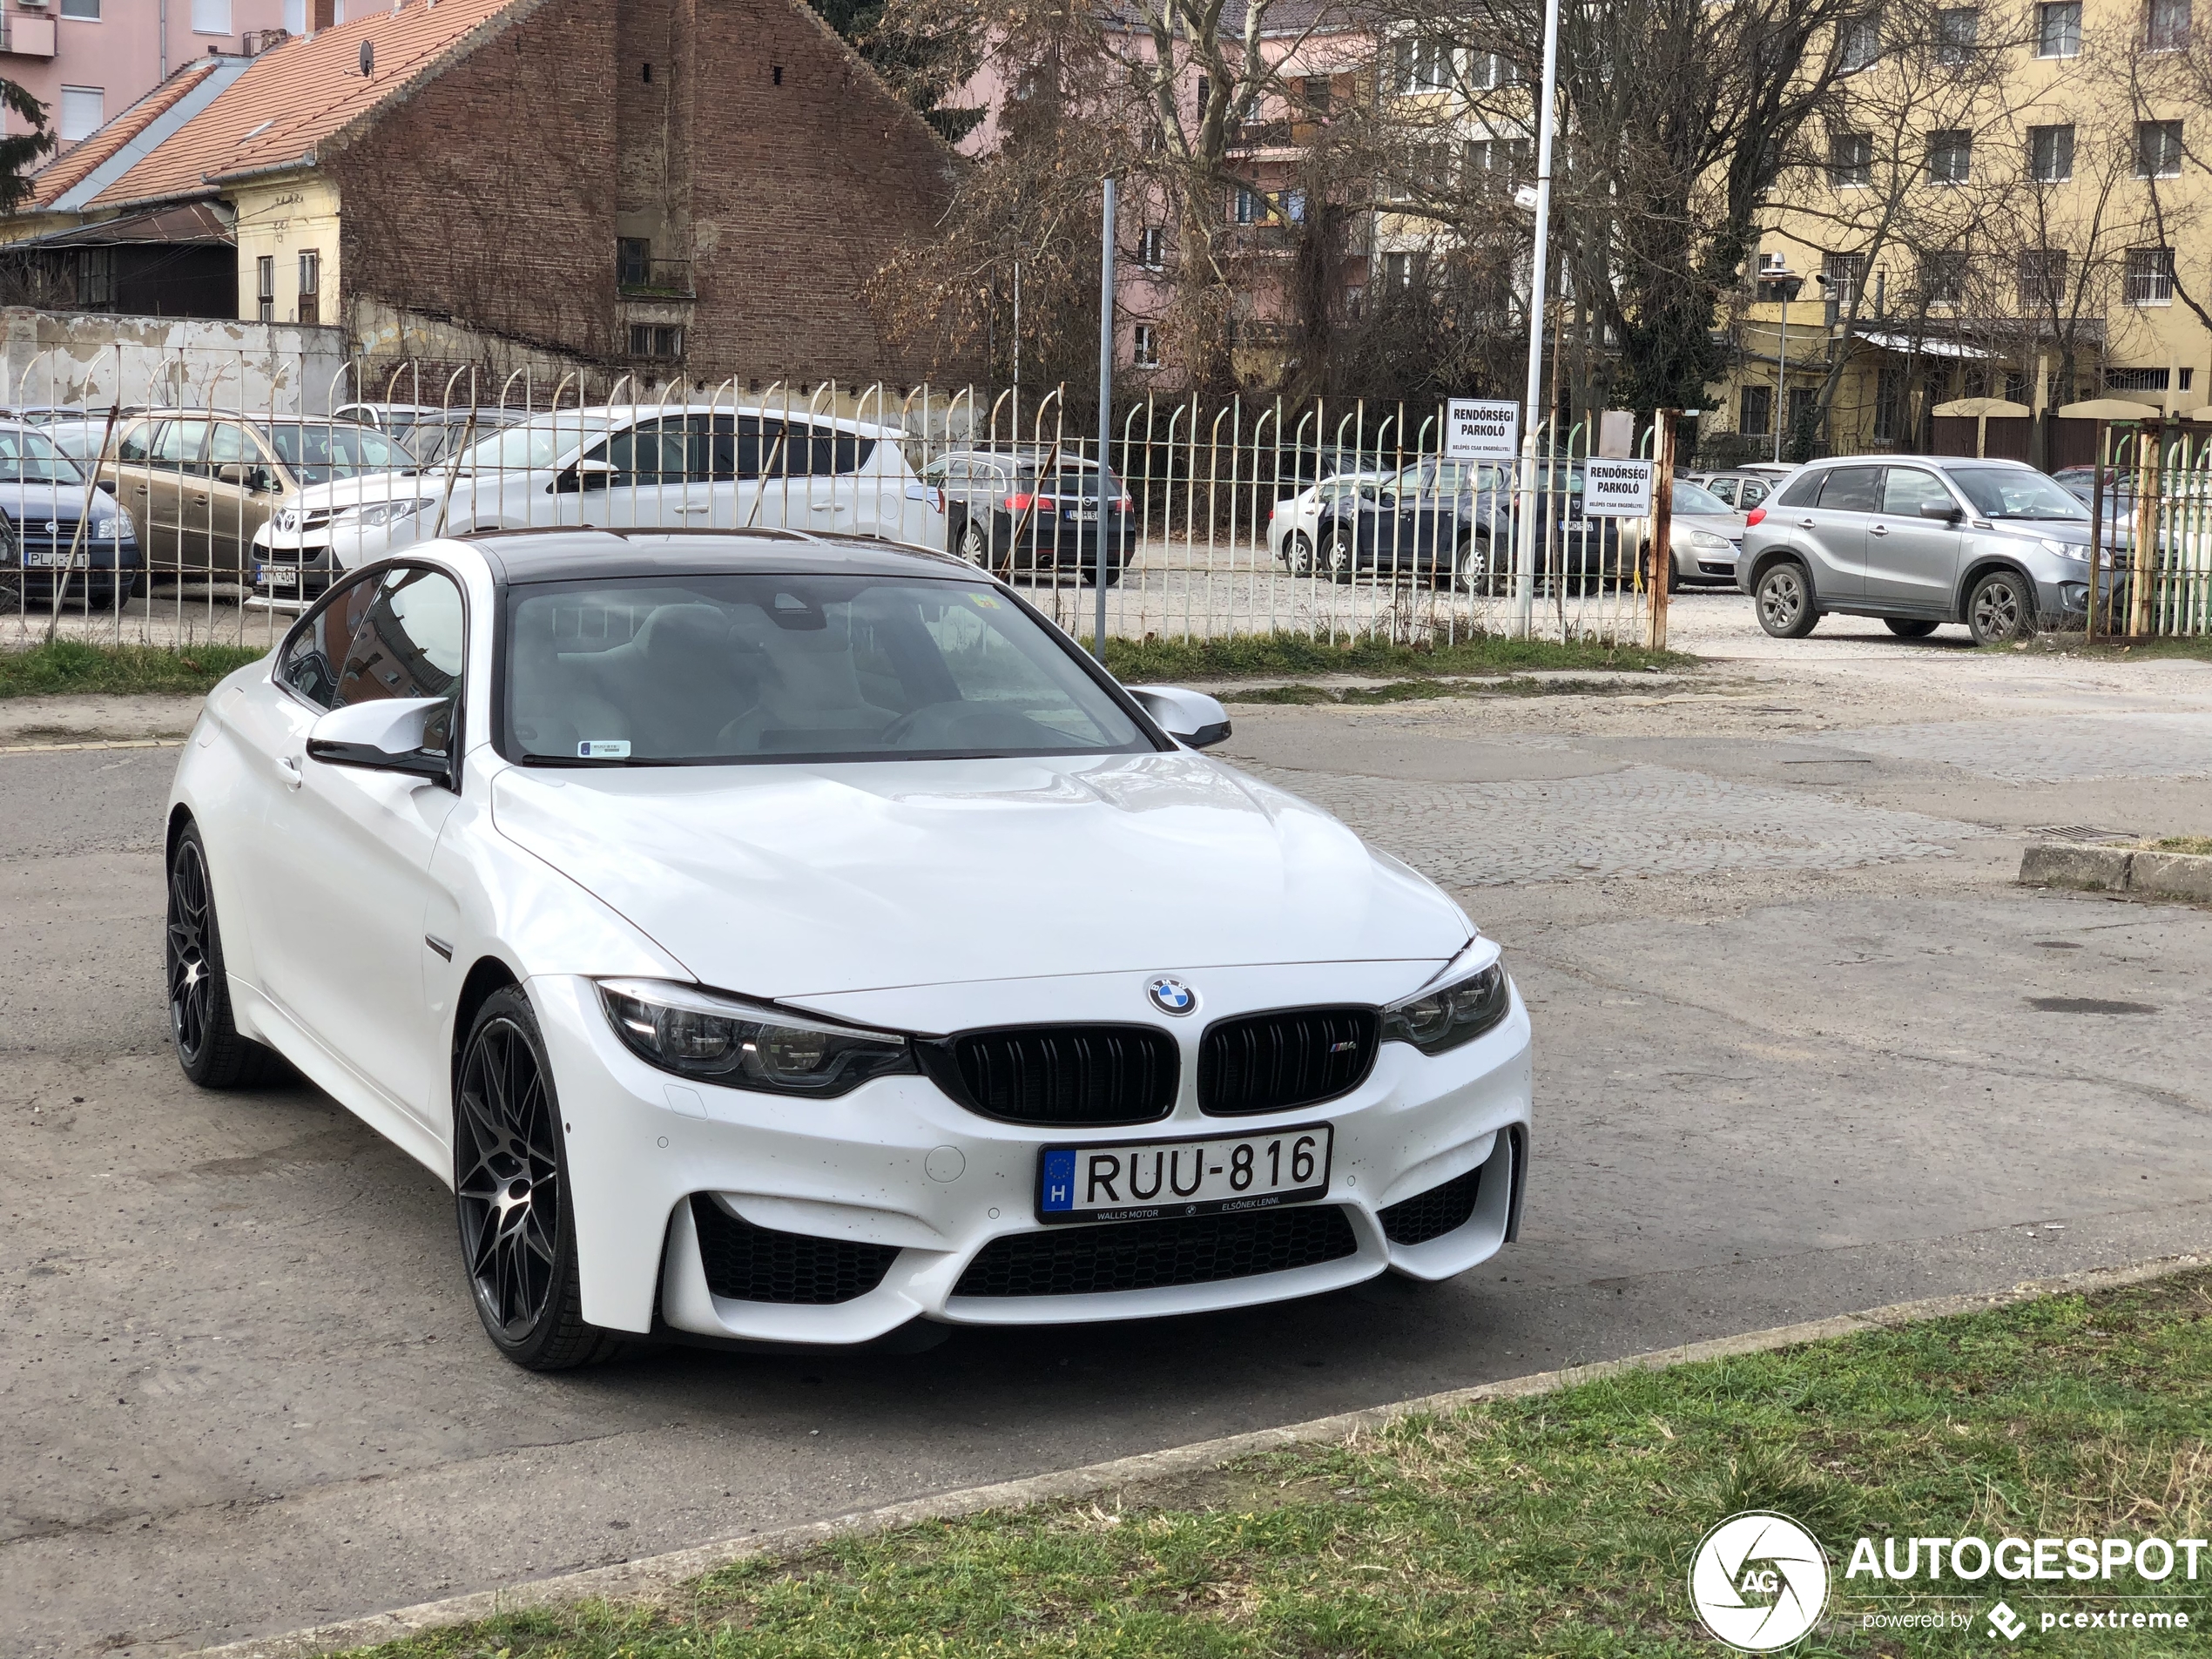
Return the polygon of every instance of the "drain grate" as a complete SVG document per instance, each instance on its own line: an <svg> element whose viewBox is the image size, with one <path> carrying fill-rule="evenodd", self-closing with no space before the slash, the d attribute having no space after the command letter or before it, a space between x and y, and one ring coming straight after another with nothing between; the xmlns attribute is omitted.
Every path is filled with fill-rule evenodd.
<svg viewBox="0 0 2212 1659"><path fill-rule="evenodd" d="M2132 830L2074 825L2030 826L2028 833L2041 840L2083 845L2094 845L2132 842L2140 839L2139 833Z"/></svg>

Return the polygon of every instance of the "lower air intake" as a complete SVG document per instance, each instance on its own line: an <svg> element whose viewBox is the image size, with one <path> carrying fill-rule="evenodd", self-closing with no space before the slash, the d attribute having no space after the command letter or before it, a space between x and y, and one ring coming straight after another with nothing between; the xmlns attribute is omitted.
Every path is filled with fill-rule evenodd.
<svg viewBox="0 0 2212 1659"><path fill-rule="evenodd" d="M1379 1217L1386 1236L1393 1244L1409 1246L1426 1243L1456 1231L1471 1219L1476 1204L1481 1167L1384 1209Z"/></svg>
<svg viewBox="0 0 2212 1659"><path fill-rule="evenodd" d="M705 1194L694 1194L691 1202L708 1285L714 1295L732 1300L800 1305L827 1305L850 1301L878 1287L899 1252L895 1247L784 1232L761 1228L729 1213Z"/></svg>
<svg viewBox="0 0 2212 1659"><path fill-rule="evenodd" d="M1062 1227L1001 1237L986 1246L963 1274L953 1293L957 1297L1002 1298L1098 1294L1211 1283L1313 1265L1356 1254L1357 1243L1341 1207L1307 1205L1247 1212L1082 1227Z"/></svg>

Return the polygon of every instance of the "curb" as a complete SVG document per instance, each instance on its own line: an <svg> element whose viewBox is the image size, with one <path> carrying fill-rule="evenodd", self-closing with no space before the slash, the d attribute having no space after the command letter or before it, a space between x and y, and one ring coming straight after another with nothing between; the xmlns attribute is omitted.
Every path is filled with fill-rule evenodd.
<svg viewBox="0 0 2212 1659"><path fill-rule="evenodd" d="M2121 1288L2212 1264L2212 1254L2192 1253L2016 1284L2004 1290L1926 1298L1449 1391L1409 1400L1087 1466L916 1499L867 1511L344 1621L199 1650L193 1659L299 1659L384 1642L521 1609L597 1600L665 1604L685 1582L733 1562L761 1555L794 1557L839 1537L871 1535L914 1523L1086 1497L1151 1480L1213 1468L1250 1455L1303 1444L1339 1441L1409 1416L1441 1414L1481 1401L1532 1397L1632 1371L1770 1352L1815 1340L2005 1306L2051 1295Z"/></svg>
<svg viewBox="0 0 2212 1659"><path fill-rule="evenodd" d="M182 747L185 739L182 738L155 738L125 739L96 739L50 742L24 745L0 745L0 755L42 752L58 752Z"/></svg>
<svg viewBox="0 0 2212 1659"><path fill-rule="evenodd" d="M2212 904L2212 857L2145 850L2061 843L2036 843L2024 850L2018 884L2134 895L2148 899Z"/></svg>

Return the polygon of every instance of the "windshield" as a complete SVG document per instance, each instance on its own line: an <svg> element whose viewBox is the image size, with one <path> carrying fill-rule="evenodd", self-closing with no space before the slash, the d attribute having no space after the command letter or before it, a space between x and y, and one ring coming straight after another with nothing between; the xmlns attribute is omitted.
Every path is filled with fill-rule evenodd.
<svg viewBox="0 0 2212 1659"><path fill-rule="evenodd" d="M1054 475L1044 484L1044 492L1052 495L1093 496L1099 493L1098 473L1096 468L1087 468L1078 471L1062 471ZM1108 495L1118 496L1123 492L1119 478L1109 469L1106 474ZM1022 474L1022 487L1034 490L1037 486L1037 475L1034 469L1024 469Z"/></svg>
<svg viewBox="0 0 2212 1659"><path fill-rule="evenodd" d="M83 483L83 474L44 434L19 428L0 429L0 482Z"/></svg>
<svg viewBox="0 0 2212 1659"><path fill-rule="evenodd" d="M2085 505L2064 488L2040 472L2025 469L1970 467L1949 469L1949 475L1981 515L1992 519L2050 519L2085 522L2090 516Z"/></svg>
<svg viewBox="0 0 2212 1659"><path fill-rule="evenodd" d="M1670 499L1673 512L1692 515L1727 515L1734 511L1729 505L1703 487L1683 480L1677 480L1673 483Z"/></svg>
<svg viewBox="0 0 2212 1659"><path fill-rule="evenodd" d="M505 729L510 755L528 764L577 765L843 761L1151 752L1136 724L1062 644L1005 595L969 582L793 573L670 577L518 586L509 610Z"/></svg>
<svg viewBox="0 0 2212 1659"><path fill-rule="evenodd" d="M609 431L613 423L608 417L571 414L535 420L503 429L475 443L460 459L460 471L469 472L484 469L520 470L550 468L586 440Z"/></svg>
<svg viewBox="0 0 2212 1659"><path fill-rule="evenodd" d="M305 484L320 484L343 478L406 469L415 465L415 457L404 448L375 429L340 421L336 422L272 422L266 428L266 436L288 469Z"/></svg>

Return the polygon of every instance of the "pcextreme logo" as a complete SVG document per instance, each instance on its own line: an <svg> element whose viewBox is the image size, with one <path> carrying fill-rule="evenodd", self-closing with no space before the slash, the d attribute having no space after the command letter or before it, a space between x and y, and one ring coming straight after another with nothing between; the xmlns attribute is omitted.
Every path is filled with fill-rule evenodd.
<svg viewBox="0 0 2212 1659"><path fill-rule="evenodd" d="M1773 1652L1798 1642L1816 1625L1828 1601L1831 1569L1820 1544L1804 1527L1787 1517L1767 1512L1749 1512L1725 1520L1706 1534L1692 1560L1689 1590L1700 1618L1715 1638L1742 1652Z"/></svg>

